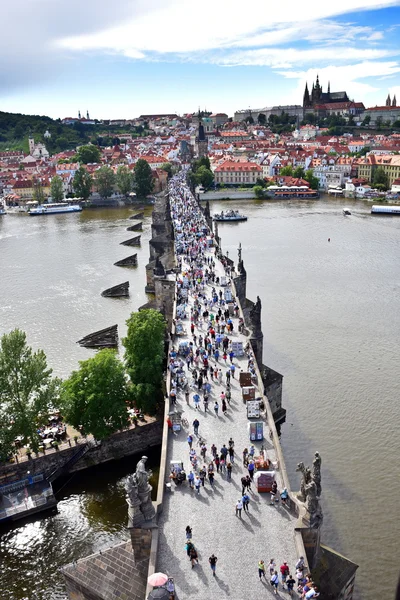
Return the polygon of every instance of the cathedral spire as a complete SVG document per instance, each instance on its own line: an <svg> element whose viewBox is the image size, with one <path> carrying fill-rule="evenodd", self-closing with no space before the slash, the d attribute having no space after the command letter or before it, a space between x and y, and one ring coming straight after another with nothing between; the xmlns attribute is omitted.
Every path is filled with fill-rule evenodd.
<svg viewBox="0 0 400 600"><path fill-rule="evenodd" d="M308 107L310 104L310 98L307 81L306 84L303 99L303 108Z"/></svg>
<svg viewBox="0 0 400 600"><path fill-rule="evenodd" d="M394 95L392 101L392 106L396 107L397 105L396 95Z"/></svg>
<svg viewBox="0 0 400 600"><path fill-rule="evenodd" d="M390 94L388 94L386 101L386 106L391 106L391 101Z"/></svg>
<svg viewBox="0 0 400 600"><path fill-rule="evenodd" d="M328 81L328 91L327 89L329 95L330 93L330 81Z"/></svg>

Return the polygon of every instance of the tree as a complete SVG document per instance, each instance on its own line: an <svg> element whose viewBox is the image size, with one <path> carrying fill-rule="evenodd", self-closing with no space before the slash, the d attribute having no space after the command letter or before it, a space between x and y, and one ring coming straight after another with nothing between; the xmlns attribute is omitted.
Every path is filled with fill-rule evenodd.
<svg viewBox="0 0 400 600"><path fill-rule="evenodd" d="M257 185L253 187L253 190L257 199L263 199L264 197L264 188L261 186Z"/></svg>
<svg viewBox="0 0 400 600"><path fill-rule="evenodd" d="M319 182L318 178L314 176L313 171L312 169L308 169L305 173L305 179L309 184L311 188L317 190L319 186Z"/></svg>
<svg viewBox="0 0 400 600"><path fill-rule="evenodd" d="M103 166L98 169L95 173L95 184L97 188L99 195L104 198L108 198L112 195L116 179L116 177L112 169L108 166Z"/></svg>
<svg viewBox="0 0 400 600"><path fill-rule="evenodd" d="M259 187L264 188L266 187L266 183L264 179L262 178L258 178L257 177L255 186L261 186Z"/></svg>
<svg viewBox="0 0 400 600"><path fill-rule="evenodd" d="M37 433L38 426L47 421L47 417L51 410L57 406L59 399L60 380L51 377L53 370L48 368L45 353L41 350L33 352L26 342L26 334L18 328L9 333L2 336L0 343L0 418L4 429L5 422L14 439L17 435L21 435L28 439L34 452L38 450L40 439ZM4 443L4 436L8 436L7 432L3 432L0 443Z"/></svg>
<svg viewBox="0 0 400 600"><path fill-rule="evenodd" d="M383 120L381 116L378 116L375 123L377 129L380 130L382 126L383 122Z"/></svg>
<svg viewBox="0 0 400 600"><path fill-rule="evenodd" d="M113 349L103 349L93 357L80 362L79 370L73 371L69 378L62 384L61 405L65 418L72 426L81 431L84 435L91 434L97 439L104 439L116 431L125 428L128 424L127 402L129 398L129 391L124 366Z"/></svg>
<svg viewBox="0 0 400 600"><path fill-rule="evenodd" d="M382 167L378 167L373 173L372 182L374 186L374 187L378 185L381 186L386 190L388 189L389 185L388 176L387 174Z"/></svg>
<svg viewBox="0 0 400 600"><path fill-rule="evenodd" d="M259 125L265 125L266 123L266 115L262 113L261 112L258 116L257 120Z"/></svg>
<svg viewBox="0 0 400 600"><path fill-rule="evenodd" d="M289 165L280 169L279 174L279 175L284 176L293 176L293 169L291 165Z"/></svg>
<svg viewBox="0 0 400 600"><path fill-rule="evenodd" d="M134 171L136 190L138 197L146 198L152 191L154 186L153 174L150 166L148 162L144 159L140 159L136 162Z"/></svg>
<svg viewBox="0 0 400 600"><path fill-rule="evenodd" d="M206 168L205 166L201 166L196 172L196 176L197 182L201 185L206 189L210 188L212 185L214 180L214 176L211 170Z"/></svg>
<svg viewBox="0 0 400 600"><path fill-rule="evenodd" d="M207 169L211 170L210 159L206 156L204 156L192 162L192 171L196 173L198 169L202 166L206 167Z"/></svg>
<svg viewBox="0 0 400 600"><path fill-rule="evenodd" d="M78 197L87 200L91 193L93 183L93 179L91 175L84 167L80 167L75 173L73 181L73 188Z"/></svg>
<svg viewBox="0 0 400 600"><path fill-rule="evenodd" d="M125 348L125 361L132 385L132 390L136 405L142 410L150 414L155 412L158 404L163 399L162 388L164 352L164 340L166 324L161 313L154 309L145 309L132 314L127 321L128 330L127 335L122 341Z"/></svg>
<svg viewBox="0 0 400 600"><path fill-rule="evenodd" d="M34 183L33 190L33 200L37 202L39 204L43 204L45 200L45 195L43 189L43 187L39 179Z"/></svg>
<svg viewBox="0 0 400 600"><path fill-rule="evenodd" d="M245 122L251 125L254 124L254 118L250 115L244 119Z"/></svg>
<svg viewBox="0 0 400 600"><path fill-rule="evenodd" d="M168 173L168 178L171 178L173 174L173 167L171 163L164 163L161 167L161 169Z"/></svg>
<svg viewBox="0 0 400 600"><path fill-rule="evenodd" d="M369 126L371 120L371 116L370 115L366 115L363 120L361 124L363 125L361 126Z"/></svg>
<svg viewBox="0 0 400 600"><path fill-rule="evenodd" d="M77 158L78 162L85 164L92 163L96 163L100 162L101 154L100 149L96 146L92 144L86 144L88 145L83 145L78 148L77 153Z"/></svg>
<svg viewBox="0 0 400 600"><path fill-rule="evenodd" d="M132 191L133 187L133 174L126 165L120 165L117 170L116 179L116 183L120 193L126 196Z"/></svg>
<svg viewBox="0 0 400 600"><path fill-rule="evenodd" d="M56 175L56 176L52 177L51 182L51 196L53 201L56 202L60 202L62 201L64 197L63 182L61 178L62 177Z"/></svg>
<svg viewBox="0 0 400 600"><path fill-rule="evenodd" d="M304 178L305 174L304 168L300 166L299 166L295 168L293 172L293 176L296 178Z"/></svg>

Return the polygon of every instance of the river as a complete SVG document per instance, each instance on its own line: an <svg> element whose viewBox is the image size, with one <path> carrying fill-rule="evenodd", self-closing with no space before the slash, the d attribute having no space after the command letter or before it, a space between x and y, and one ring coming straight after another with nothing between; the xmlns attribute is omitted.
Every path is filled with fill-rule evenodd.
<svg viewBox="0 0 400 600"><path fill-rule="evenodd" d="M239 241L248 275L248 296L253 300L259 295L263 305L264 363L284 374L284 405L288 412L281 439L293 490L298 487L297 462L311 463L314 451L319 450L323 459L322 481L324 514L323 541L360 564L357 578L359 598L393 597L397 578L399 526L396 512L400 490L397 461L400 450L400 439L397 433L399 417L399 383L395 373L399 361L400 219L371 217L369 203L323 198L313 202L231 201L228 206L245 212L249 218L245 223L219 225L223 248L236 260ZM43 348L56 375L65 376L93 352L79 347L75 342L87 334L118 322L121 337L125 333L125 319L144 302L145 268L149 255L150 209L146 209L141 249L119 246L120 242L136 234L125 231L131 209L114 209L45 217L7 216L0 218L0 279L1 283L0 334L18 326L26 331L29 345ZM13 586L7 600L57 600L65 598L57 567L122 537L126 514L122 487L124 474L106 470L88 486L86 477L77 476L62 489L58 515L12 529L0 538L0 590ZM101 290L130 279L130 299L104 299L100 295ZM138 268L129 270L112 266L116 260L138 252ZM226 202L214 202L212 212L228 208ZM341 209L344 203L351 208L352 215L344 218ZM95 507L88 516L87 506Z"/></svg>

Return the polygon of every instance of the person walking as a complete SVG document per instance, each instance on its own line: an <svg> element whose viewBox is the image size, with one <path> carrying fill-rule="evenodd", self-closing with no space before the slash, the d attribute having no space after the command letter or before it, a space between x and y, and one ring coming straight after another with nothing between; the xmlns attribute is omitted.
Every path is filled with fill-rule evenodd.
<svg viewBox="0 0 400 600"><path fill-rule="evenodd" d="M217 455L217 446L216 448L215 444L212 444L211 448L211 452L214 459Z"/></svg>
<svg viewBox="0 0 400 600"><path fill-rule="evenodd" d="M226 415L227 413L227 405L225 399L223 399L222 402L222 408L221 406L223 414Z"/></svg>
<svg viewBox="0 0 400 600"><path fill-rule="evenodd" d="M208 473L208 479L211 486L213 487L214 483L214 472L213 470L209 470Z"/></svg>
<svg viewBox="0 0 400 600"><path fill-rule="evenodd" d="M275 571L276 565L274 558L271 558L268 566L270 574L270 577L272 577Z"/></svg>
<svg viewBox="0 0 400 600"><path fill-rule="evenodd" d="M193 422L194 434L197 435L198 435L199 423L198 419L196 418Z"/></svg>
<svg viewBox="0 0 400 600"><path fill-rule="evenodd" d="M199 475L199 477L201 482L201 486L204 487L205 483L206 474L207 474L205 466L203 466L201 470L200 468Z"/></svg>
<svg viewBox="0 0 400 600"><path fill-rule="evenodd" d="M190 549L189 558L193 569L195 565L199 563L198 558L198 554L194 546Z"/></svg>
<svg viewBox="0 0 400 600"><path fill-rule="evenodd" d="M253 481L254 474L255 468L255 464L253 460L250 460L249 464L248 465L248 471L251 481Z"/></svg>
<svg viewBox="0 0 400 600"><path fill-rule="evenodd" d="M192 528L188 525L186 528L185 533L187 541L192 539Z"/></svg>
<svg viewBox="0 0 400 600"><path fill-rule="evenodd" d="M226 372L226 384L230 383L231 373L230 368L228 368Z"/></svg>
<svg viewBox="0 0 400 600"><path fill-rule="evenodd" d="M249 505L250 497L245 492L242 497L243 508L245 512L249 513Z"/></svg>
<svg viewBox="0 0 400 600"><path fill-rule="evenodd" d="M189 472L188 477L189 486L192 490L194 487L194 483L195 477L192 470L191 472L190 470L190 474Z"/></svg>
<svg viewBox="0 0 400 600"><path fill-rule="evenodd" d="M231 480L232 470L232 463L230 462L229 461L226 465L227 475L227 479L230 480Z"/></svg>
<svg viewBox="0 0 400 600"><path fill-rule="evenodd" d="M259 580L261 581L263 576L265 580L266 579L265 566L263 559L258 562L258 568Z"/></svg>
<svg viewBox="0 0 400 600"><path fill-rule="evenodd" d="M245 491L247 488L247 481L246 476L244 476L241 478L242 490L242 496L244 495Z"/></svg>
<svg viewBox="0 0 400 600"><path fill-rule="evenodd" d="M285 585L287 578L289 574L289 568L286 561L280 566L281 578L281 580L283 589L285 589Z"/></svg>
<svg viewBox="0 0 400 600"><path fill-rule="evenodd" d="M241 499L239 499L236 504L235 506L236 512L236 516L239 516L241 519L241 514L243 506Z"/></svg>
<svg viewBox="0 0 400 600"><path fill-rule="evenodd" d="M199 410L200 400L200 395L197 393L193 395L193 399L196 411L197 410Z"/></svg>
<svg viewBox="0 0 400 600"><path fill-rule="evenodd" d="M231 401L231 392L229 388L228 387L225 395L226 397L226 401L227 401L229 405Z"/></svg>
<svg viewBox="0 0 400 600"><path fill-rule="evenodd" d="M235 370L236 368L234 364L232 363L230 367L231 372L231 376L233 380L235 377Z"/></svg>
<svg viewBox="0 0 400 600"><path fill-rule="evenodd" d="M232 463L233 465L234 461L234 450L233 446L229 446L228 451L229 456L230 460Z"/></svg>
<svg viewBox="0 0 400 600"><path fill-rule="evenodd" d="M291 574L289 574L288 578L286 581L288 592L290 596L292 596L295 583L296 583L295 579L293 578Z"/></svg>
<svg viewBox="0 0 400 600"><path fill-rule="evenodd" d="M197 494L200 494L200 491L201 481L199 476L196 476L195 479L194 483Z"/></svg>
<svg viewBox="0 0 400 600"><path fill-rule="evenodd" d="M207 452L207 448L205 444L202 444L201 446L200 453L203 459L204 460L205 460L206 452Z"/></svg>
<svg viewBox="0 0 400 600"><path fill-rule="evenodd" d="M218 417L219 407L219 405L217 401L216 401L214 405L214 411L216 416Z"/></svg>
<svg viewBox="0 0 400 600"><path fill-rule="evenodd" d="M216 564L218 559L213 553L209 558L209 563L214 577L215 575L216 577Z"/></svg>
<svg viewBox="0 0 400 600"><path fill-rule="evenodd" d="M271 488L270 495L270 504L273 505L274 505L275 501L275 497L277 493L277 485L276 481L273 481Z"/></svg>
<svg viewBox="0 0 400 600"><path fill-rule="evenodd" d="M279 581L279 577L277 572L275 569L274 573L271 578L270 582L274 589L274 593L276 594L279 592L277 592Z"/></svg>
<svg viewBox="0 0 400 600"><path fill-rule="evenodd" d="M207 393L205 393L204 396L203 401L204 407L204 411L207 412L208 412L209 397Z"/></svg>
<svg viewBox="0 0 400 600"><path fill-rule="evenodd" d="M189 405L189 399L190 397L189 390L187 387L185 390L185 400L188 405Z"/></svg>
<svg viewBox="0 0 400 600"><path fill-rule="evenodd" d="M190 433L187 437L187 441L190 449L192 449L193 439L192 435Z"/></svg>
<svg viewBox="0 0 400 600"><path fill-rule="evenodd" d="M187 555L190 559L190 552L193 547L194 549L194 545L190 540L186 543L185 547L187 554Z"/></svg>

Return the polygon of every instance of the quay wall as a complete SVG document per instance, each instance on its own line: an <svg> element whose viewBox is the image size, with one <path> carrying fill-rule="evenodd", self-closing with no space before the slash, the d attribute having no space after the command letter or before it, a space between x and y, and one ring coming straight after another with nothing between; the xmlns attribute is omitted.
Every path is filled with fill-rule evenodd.
<svg viewBox="0 0 400 600"><path fill-rule="evenodd" d="M86 469L96 465L145 451L148 448L160 445L162 441L163 425L161 421L148 422L114 434L94 447L90 448L87 453L74 464L68 472L72 473ZM76 446L72 441L71 447L58 450L52 450L45 454L40 456L9 465L0 465L0 475L9 478L24 478L28 470L33 475L45 472L47 476L67 462L77 451L80 445L86 443L87 439L81 438Z"/></svg>
<svg viewBox="0 0 400 600"><path fill-rule="evenodd" d="M254 191L251 189L245 190L241 190L225 188L222 190L217 192L211 191L205 192L198 195L198 199L201 201L212 200L226 200L249 199L255 199L256 197Z"/></svg>

